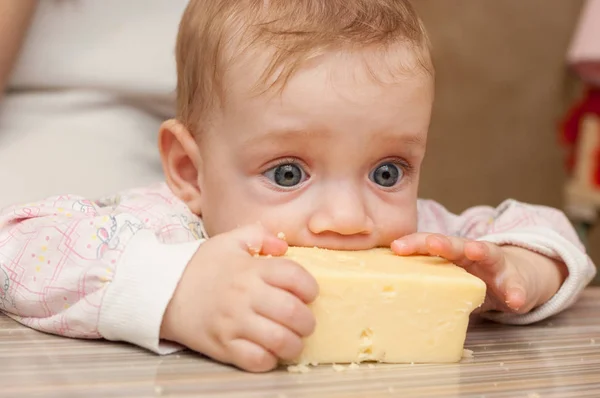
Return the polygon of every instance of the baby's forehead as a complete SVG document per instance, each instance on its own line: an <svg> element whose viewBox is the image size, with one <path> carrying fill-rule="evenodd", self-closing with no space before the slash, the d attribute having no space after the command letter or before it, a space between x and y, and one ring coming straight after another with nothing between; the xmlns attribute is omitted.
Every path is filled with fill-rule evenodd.
<svg viewBox="0 0 600 398"><path fill-rule="evenodd" d="M304 91L312 89L311 81L326 79L330 89L335 90L339 84L347 86L348 81L362 82L363 87L371 86L375 91L409 83L414 80L427 91L432 85L434 71L428 59L429 54L423 55L421 51L406 43L399 43L383 48L378 46L345 48L337 47L315 51L311 56L286 68L285 63L276 69L270 70L274 59L277 55L275 49L264 46L260 48L250 49L231 58L223 81L227 88L225 95L240 95L253 97L263 95L278 98L291 87L296 87L301 79Z"/></svg>
<svg viewBox="0 0 600 398"><path fill-rule="evenodd" d="M292 142L301 145L310 141L331 142L338 140L352 139L353 134L374 138L379 147L392 145L400 140L409 141L408 147L422 147L426 139L433 96L433 78L417 65L414 60L404 60L400 51L392 56L381 60L376 60L368 53L331 52L322 54L308 61L289 78L281 90L273 89L264 91L264 86L256 89L256 83L267 57L265 54L257 54L253 61L232 69L227 81L229 88L222 114L227 126L221 130L237 132L229 138L236 141L259 142L254 148L275 146ZM385 63L400 58L404 63L394 69ZM412 68L407 67L413 62Z"/></svg>
<svg viewBox="0 0 600 398"><path fill-rule="evenodd" d="M407 70L415 69L410 61L432 74L429 52L429 41L422 22L408 0L346 0L342 1L320 0L271 1L257 0L191 0L181 21L177 42L178 90L178 118L193 131L202 130L201 125L211 118L213 111L231 95L232 85L242 81L252 88L251 92L281 91L300 69L305 68L324 54L335 52L366 53L365 49L373 48L387 57L364 56L366 68L375 80L390 81ZM410 57L400 57L397 49L399 45L410 48ZM338 74L339 66L334 66L332 75ZM391 62L385 62L386 57L393 58Z"/></svg>

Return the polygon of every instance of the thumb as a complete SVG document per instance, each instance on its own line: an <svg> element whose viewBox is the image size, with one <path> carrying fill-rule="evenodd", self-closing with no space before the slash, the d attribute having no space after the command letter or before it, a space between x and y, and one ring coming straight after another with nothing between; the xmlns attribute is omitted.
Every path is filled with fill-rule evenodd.
<svg viewBox="0 0 600 398"><path fill-rule="evenodd" d="M528 312L529 308L523 308L528 306L527 294L525 288L519 283L515 282L507 287L505 297L506 297L505 302L508 307L513 311L519 313L523 311Z"/></svg>
<svg viewBox="0 0 600 398"><path fill-rule="evenodd" d="M250 254L255 255L259 254L264 255L280 256L286 253L288 247L287 243L270 232L260 224L251 224L236 229L227 233L228 238L238 247Z"/></svg>

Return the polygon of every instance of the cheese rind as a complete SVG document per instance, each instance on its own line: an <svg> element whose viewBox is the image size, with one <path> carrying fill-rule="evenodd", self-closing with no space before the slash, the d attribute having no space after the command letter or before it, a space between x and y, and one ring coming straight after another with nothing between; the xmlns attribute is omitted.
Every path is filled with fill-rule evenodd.
<svg viewBox="0 0 600 398"><path fill-rule="evenodd" d="M319 285L319 297L309 305L316 318L316 328L313 334L305 339L303 352L293 363L357 363L368 361L391 363L440 363L457 362L461 359L470 313L484 302L486 290L484 282L464 270L440 258L411 256L407 257L396 256L390 249L375 249L351 252L310 248L290 247L284 256L297 262L315 277Z"/></svg>

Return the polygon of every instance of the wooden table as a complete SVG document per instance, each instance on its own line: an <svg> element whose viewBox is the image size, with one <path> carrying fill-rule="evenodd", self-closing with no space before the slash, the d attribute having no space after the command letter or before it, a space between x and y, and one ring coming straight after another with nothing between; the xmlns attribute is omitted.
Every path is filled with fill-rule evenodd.
<svg viewBox="0 0 600 398"><path fill-rule="evenodd" d="M312 398L329 397L521 397L525 398L550 397L600 397L600 287L588 288L578 303L565 313L536 325L512 327L480 322L473 323L465 345L474 352L473 358L465 358L460 364L442 365L361 365L359 369L336 372L330 365L316 368L305 374L289 373L284 369L265 374L250 374L217 364L190 353L160 357L126 345L100 341L82 341L46 335L25 328L0 315L0 397L150 397L154 396L251 397L308 397Z"/></svg>

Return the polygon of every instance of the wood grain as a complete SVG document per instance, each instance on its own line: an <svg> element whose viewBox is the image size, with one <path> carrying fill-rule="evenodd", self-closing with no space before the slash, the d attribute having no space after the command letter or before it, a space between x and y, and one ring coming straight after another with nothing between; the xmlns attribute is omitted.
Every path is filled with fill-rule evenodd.
<svg viewBox="0 0 600 398"><path fill-rule="evenodd" d="M451 365L361 365L359 369L337 372L330 366L321 366L303 374L289 373L284 369L265 374L255 375L217 364L189 352L161 357L127 345L101 341L81 341L42 334L23 327L4 316L0 315L0 397L182 397L186 396L219 397L268 397L277 398L308 397L312 398L331 397L521 397L525 398L572 397L600 397L600 287L588 288L574 307L558 316L535 325L516 327L475 321L469 330L466 347L473 351L473 357Z"/></svg>

